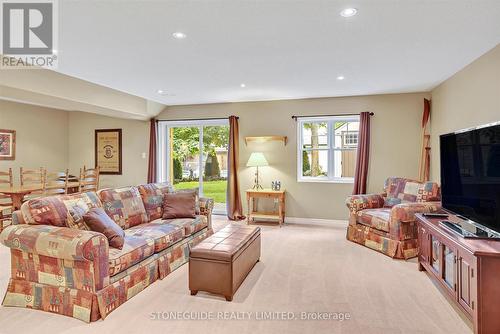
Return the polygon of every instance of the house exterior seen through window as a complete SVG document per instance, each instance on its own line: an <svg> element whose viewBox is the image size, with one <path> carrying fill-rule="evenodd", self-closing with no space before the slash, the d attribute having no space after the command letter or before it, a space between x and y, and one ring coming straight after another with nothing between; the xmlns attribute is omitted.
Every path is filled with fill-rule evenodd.
<svg viewBox="0 0 500 334"><path fill-rule="evenodd" d="M297 164L298 168L297 173L299 182L353 182L355 169L358 143L359 116L336 116L332 117L324 117L298 118L298 141Z"/></svg>

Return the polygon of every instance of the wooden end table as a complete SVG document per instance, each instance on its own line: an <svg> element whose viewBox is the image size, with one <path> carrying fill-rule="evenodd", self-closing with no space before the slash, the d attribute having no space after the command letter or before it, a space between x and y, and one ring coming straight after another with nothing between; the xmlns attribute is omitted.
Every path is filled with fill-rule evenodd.
<svg viewBox="0 0 500 334"><path fill-rule="evenodd" d="M285 214L285 189L277 191L269 189L263 189L259 190L253 189L246 190L247 204L247 224L261 219L272 220L278 220L280 228L284 224ZM267 198L279 201L278 202L278 212L261 212L257 211L257 201L262 198Z"/></svg>

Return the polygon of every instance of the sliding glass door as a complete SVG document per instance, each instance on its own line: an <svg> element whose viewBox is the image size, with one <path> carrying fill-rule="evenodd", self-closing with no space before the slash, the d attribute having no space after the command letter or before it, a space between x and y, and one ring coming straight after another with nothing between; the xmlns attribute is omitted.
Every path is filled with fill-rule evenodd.
<svg viewBox="0 0 500 334"><path fill-rule="evenodd" d="M161 181L169 181L173 183L176 189L188 189L199 188L200 195L214 199L215 203L214 212L222 214L226 212L226 196L228 167L227 162L229 131L228 119L211 120L173 121L159 122L159 168Z"/></svg>

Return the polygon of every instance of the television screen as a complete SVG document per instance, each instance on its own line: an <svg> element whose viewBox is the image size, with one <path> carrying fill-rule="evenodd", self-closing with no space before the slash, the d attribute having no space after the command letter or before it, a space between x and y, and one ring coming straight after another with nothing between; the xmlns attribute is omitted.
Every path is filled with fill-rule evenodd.
<svg viewBox="0 0 500 334"><path fill-rule="evenodd" d="M475 222L500 232L500 124L497 124L440 136L442 204L444 208L463 216Z"/></svg>

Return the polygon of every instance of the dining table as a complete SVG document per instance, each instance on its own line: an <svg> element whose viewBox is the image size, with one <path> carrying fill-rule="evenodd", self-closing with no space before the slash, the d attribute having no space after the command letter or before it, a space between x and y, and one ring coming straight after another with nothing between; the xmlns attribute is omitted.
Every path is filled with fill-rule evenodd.
<svg viewBox="0 0 500 334"><path fill-rule="evenodd" d="M6 187L0 186L0 193L6 195L10 196L14 210L19 210L23 202L24 197L34 192L43 190L43 185L39 185L9 186ZM68 192L72 193L77 192L80 185L80 182L68 182ZM56 185L52 187L50 186L46 186L45 189L54 189L61 188L61 185Z"/></svg>

